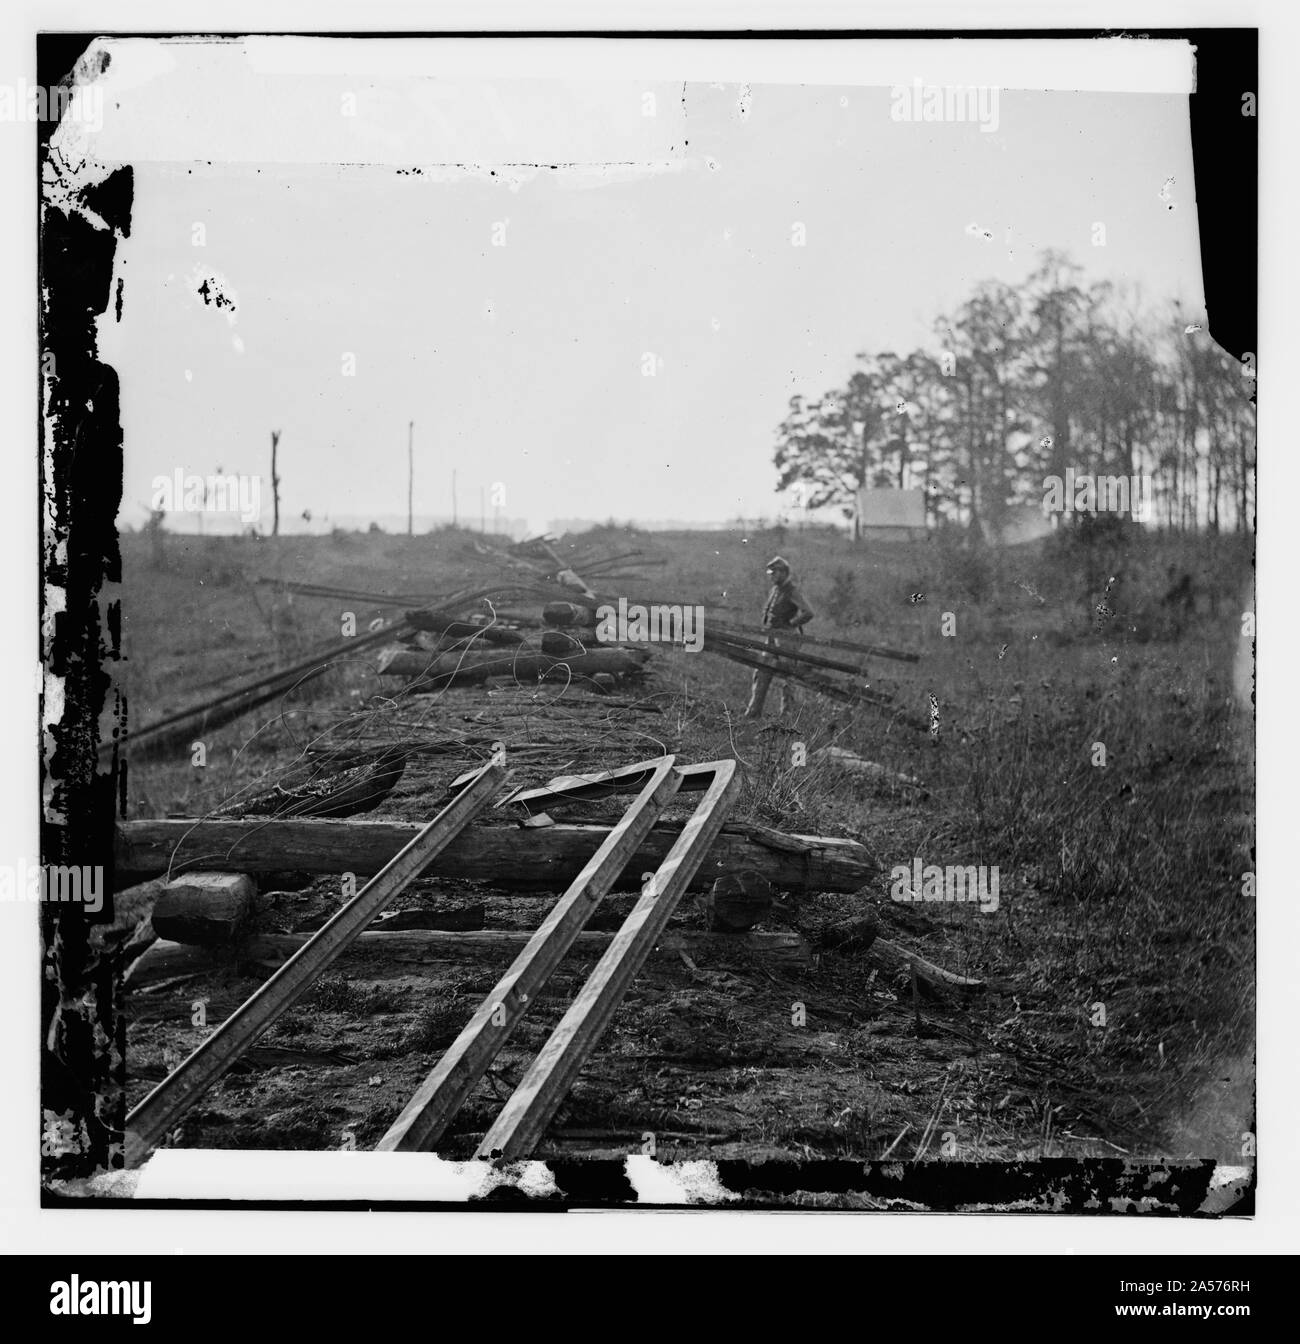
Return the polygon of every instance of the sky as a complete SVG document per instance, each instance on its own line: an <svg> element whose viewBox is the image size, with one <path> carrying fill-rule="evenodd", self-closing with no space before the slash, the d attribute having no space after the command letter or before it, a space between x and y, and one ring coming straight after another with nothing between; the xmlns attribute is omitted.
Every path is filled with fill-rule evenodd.
<svg viewBox="0 0 1300 1344"><path fill-rule="evenodd" d="M268 520L270 432L277 429L285 527L406 517L408 423L414 422L416 520L450 516L454 473L460 519L477 523L481 493L537 531L559 518L708 521L775 514L774 434L792 394L817 395L847 378L856 352L934 347L932 324L986 278L1022 283L1047 247L1069 252L1086 274L1136 287L1151 307L1177 297L1191 314L1203 308L1186 94L997 90L995 130L967 122L907 122L887 85L650 80L628 76L528 78L266 70L232 43L169 49L161 63L122 58L98 148L134 164L132 232L117 250L124 305L100 321L100 354L120 371L126 455L122 524L143 522L157 475L260 474Z"/></svg>

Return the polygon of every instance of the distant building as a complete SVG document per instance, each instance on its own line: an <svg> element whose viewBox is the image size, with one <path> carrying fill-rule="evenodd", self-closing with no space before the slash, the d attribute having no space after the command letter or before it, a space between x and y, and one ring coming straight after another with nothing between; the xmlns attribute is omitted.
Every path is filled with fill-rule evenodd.
<svg viewBox="0 0 1300 1344"><path fill-rule="evenodd" d="M858 490L856 497L855 533L858 539L866 541L911 541L924 539L927 534L925 492L921 489L877 489Z"/></svg>

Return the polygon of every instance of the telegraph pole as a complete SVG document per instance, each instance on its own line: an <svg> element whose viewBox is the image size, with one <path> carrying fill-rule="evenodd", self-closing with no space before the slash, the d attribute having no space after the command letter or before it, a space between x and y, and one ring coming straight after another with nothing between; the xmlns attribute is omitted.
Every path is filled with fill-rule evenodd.
<svg viewBox="0 0 1300 1344"><path fill-rule="evenodd" d="M273 524L272 535L278 537L279 527L279 490L280 480L277 470L277 454L280 430L273 430L271 436L271 479L273 495Z"/></svg>
<svg viewBox="0 0 1300 1344"><path fill-rule="evenodd" d="M408 425L408 536L413 536L413 420Z"/></svg>

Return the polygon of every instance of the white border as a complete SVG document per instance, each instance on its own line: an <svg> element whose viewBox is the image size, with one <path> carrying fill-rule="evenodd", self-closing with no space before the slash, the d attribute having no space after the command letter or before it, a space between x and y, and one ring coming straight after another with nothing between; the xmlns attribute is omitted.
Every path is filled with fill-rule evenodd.
<svg viewBox="0 0 1300 1344"><path fill-rule="evenodd" d="M1129 33L1164 27L1261 26L1261 441L1265 446L1265 487L1260 496L1262 669L1260 923L1260 1216L1254 1220L1203 1221L1117 1217L840 1216L704 1213L687 1219L629 1213L471 1217L449 1214L341 1214L172 1211L41 1211L37 1206L36 1016L34 939L0 941L0 984L5 985L0 1070L7 1102L0 1110L0 1250L27 1252L302 1252L729 1253L1078 1253L1292 1251L1300 1240L1300 1147L1291 1139L1297 1105L1295 1028L1300 1021L1300 977L1296 973L1297 904L1278 837L1295 829L1281 763L1296 759L1293 642L1285 631L1295 600L1284 588L1288 569L1283 538L1297 530L1286 509L1296 498L1297 450L1271 388L1287 388L1296 350L1295 170L1296 84L1292 76L1300 14L1291 0L1201 0L1189 3L1010 4L712 4L702 0L663 0L654 5L530 4L289 3L284 0L214 4L190 0L41 4L12 0L0 12L0 79L33 81L35 31L487 30L646 28L1106 28ZM35 376L35 189L33 128L0 127L0 254L15 300L0 328L0 414L10 466L1 554L14 614L0 661L0 689L12 711L0 717L0 758L6 765L0 808L0 851L34 852L35 820L31 686L36 653Z"/></svg>

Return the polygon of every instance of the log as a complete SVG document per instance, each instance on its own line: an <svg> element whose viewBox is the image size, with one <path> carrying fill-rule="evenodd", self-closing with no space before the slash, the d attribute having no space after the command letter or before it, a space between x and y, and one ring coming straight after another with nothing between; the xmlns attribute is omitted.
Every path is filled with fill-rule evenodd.
<svg viewBox="0 0 1300 1344"><path fill-rule="evenodd" d="M140 878L201 868L252 873L292 871L365 875L377 873L420 829L415 823L297 819L196 821L184 820L123 821L116 831L115 860L118 875L138 874ZM742 822L725 825L691 886L704 891L724 872L753 870L781 891L855 892L877 876L878 866L864 846L848 839L784 834ZM559 824L534 830L508 826L474 826L452 840L439 857L438 876L481 881L502 889L564 889L599 848L610 828L596 825ZM640 889L640 874L658 868L681 829L680 822L658 822L616 885L615 890Z"/></svg>
<svg viewBox="0 0 1300 1344"><path fill-rule="evenodd" d="M542 632L540 642L540 651L548 656L565 658L576 656L589 651L588 645L579 638L560 630L547 630Z"/></svg>
<svg viewBox="0 0 1300 1344"><path fill-rule="evenodd" d="M823 928L816 941L823 949L836 952L864 952L873 946L877 939L879 931L879 920L874 910L867 909L866 913L838 921Z"/></svg>
<svg viewBox="0 0 1300 1344"><path fill-rule="evenodd" d="M490 634L459 635L452 633L435 635L424 634L410 640L403 641L403 647L409 651L423 652L427 654L442 653L460 654L469 651L482 652L497 649L504 653L504 647L521 648L526 640L521 632L492 630ZM503 634L518 634L516 639L496 637Z"/></svg>
<svg viewBox="0 0 1300 1344"><path fill-rule="evenodd" d="M865 656L880 657L913 663L920 662L920 655L914 652L897 650L883 646L862 644L824 636L811 636L805 631L801 631L801 644L837 649ZM721 623L714 621L710 625L717 633L742 635L758 639L765 638L768 632L762 628L733 623Z"/></svg>
<svg viewBox="0 0 1300 1344"><path fill-rule="evenodd" d="M769 641L729 632L723 633L710 630L706 638L706 646L732 646L748 651L771 654L786 660L828 670L844 672L860 678L866 675L864 666L809 652L794 640L789 638L781 646L775 646Z"/></svg>
<svg viewBox="0 0 1300 1344"><path fill-rule="evenodd" d="M212 810L211 816L308 816L342 818L370 812L386 800L403 776L412 748L389 746L376 753L359 754L353 765L341 766L337 760L312 759L305 768L293 771L286 780L250 794L244 790L228 803Z"/></svg>
<svg viewBox="0 0 1300 1344"><path fill-rule="evenodd" d="M430 600L427 596L407 594L381 594L338 586L321 585L263 576L254 580L258 585L275 587L294 594L338 600L353 601L378 607L414 606Z"/></svg>
<svg viewBox="0 0 1300 1344"><path fill-rule="evenodd" d="M953 973L921 957L901 944L876 937L866 954L868 959L883 969L894 971L915 972L918 984L926 988L931 995L941 997L951 991L970 993L985 989L984 982Z"/></svg>
<svg viewBox="0 0 1300 1344"><path fill-rule="evenodd" d="M501 963L520 954L534 934L525 930L488 930L461 932L410 930L364 933L350 945L335 966L360 978L389 979L421 974L419 967L459 962ZM261 934L222 950L159 940L129 968L123 980L124 990L136 990L184 975L196 975L243 968L257 974L279 966L306 943L310 935L302 934ZM746 954L758 956L776 966L800 968L811 964L811 950L800 934L790 932L708 933L691 930L670 930L661 935L654 950L656 956L676 958L684 950L689 956ZM570 954L590 961L605 953L615 934L585 931L577 935ZM189 986L182 992L194 998Z"/></svg>
<svg viewBox="0 0 1300 1344"><path fill-rule="evenodd" d="M522 681L551 676L568 677L590 676L600 672L618 675L640 672L649 655L644 649L602 648L562 657L538 652L502 653L470 650L464 653L430 653L402 649L389 651L380 657L377 669L379 675L415 678L423 685L443 685L482 682L493 676L503 676Z"/></svg>
<svg viewBox="0 0 1300 1344"><path fill-rule="evenodd" d="M486 905L480 902L467 906L445 909L410 908L386 914L377 919L370 927L371 932L386 932L404 930L450 931L482 930L486 922Z"/></svg>
<svg viewBox="0 0 1300 1344"><path fill-rule="evenodd" d="M590 607L570 602L557 602L546 603L542 610L542 619L548 625L561 627L572 626L587 628L594 628L597 623L594 606Z"/></svg>
<svg viewBox="0 0 1300 1344"><path fill-rule="evenodd" d="M167 878L158 877L134 886L116 888L112 896L114 919L135 923L151 914L154 906L167 886Z"/></svg>
<svg viewBox="0 0 1300 1344"><path fill-rule="evenodd" d="M455 618L442 611L431 609L420 609L405 612L405 621L418 630L434 632L451 640L480 640L488 644L516 646L524 643L525 637L522 632L510 629L500 624L480 624Z"/></svg>
<svg viewBox="0 0 1300 1344"><path fill-rule="evenodd" d="M580 569L589 576L609 567L627 560L641 558L644 554L640 549L627 551L594 558L581 554L570 557L570 565ZM646 559L644 563L652 565L666 563L662 560Z"/></svg>
<svg viewBox="0 0 1300 1344"><path fill-rule="evenodd" d="M164 876L137 885L128 887L117 884L111 895L112 922L107 924L92 924L88 932L91 945L100 948L115 946L125 956L137 955L154 936L149 917L155 903L168 884Z"/></svg>
<svg viewBox="0 0 1300 1344"><path fill-rule="evenodd" d="M163 754L188 745L194 737L221 727L329 671L337 658L351 658L358 649L390 640L409 628L400 623L384 630L342 640L327 647L318 654L262 676L240 688L219 695L192 707L170 714L138 728L129 728L122 740L111 739L100 744L99 756L108 757L119 745L140 760L146 755Z"/></svg>
<svg viewBox="0 0 1300 1344"><path fill-rule="evenodd" d="M256 886L248 875L235 872L193 871L168 883L152 909L152 926L160 939L203 945L219 945L232 942L238 935L249 914Z"/></svg>
<svg viewBox="0 0 1300 1344"><path fill-rule="evenodd" d="M849 773L859 774L876 780L924 790L925 786L919 780L864 758L849 750L828 745L812 753L814 760L843 770Z"/></svg>
<svg viewBox="0 0 1300 1344"><path fill-rule="evenodd" d="M750 668L769 671L775 675L797 683L829 698L851 705L874 705L890 713L891 720L920 731L929 731L929 723L905 711L890 697L864 686L854 687L833 682L821 675L788 660L782 661L780 651L775 649L761 653L745 651L738 646L721 641L705 644L705 651Z"/></svg>
<svg viewBox="0 0 1300 1344"><path fill-rule="evenodd" d="M716 880L704 902L707 923L710 930L722 932L744 932L750 930L771 912L775 904L775 892L771 884L758 875L750 873L728 873Z"/></svg>

